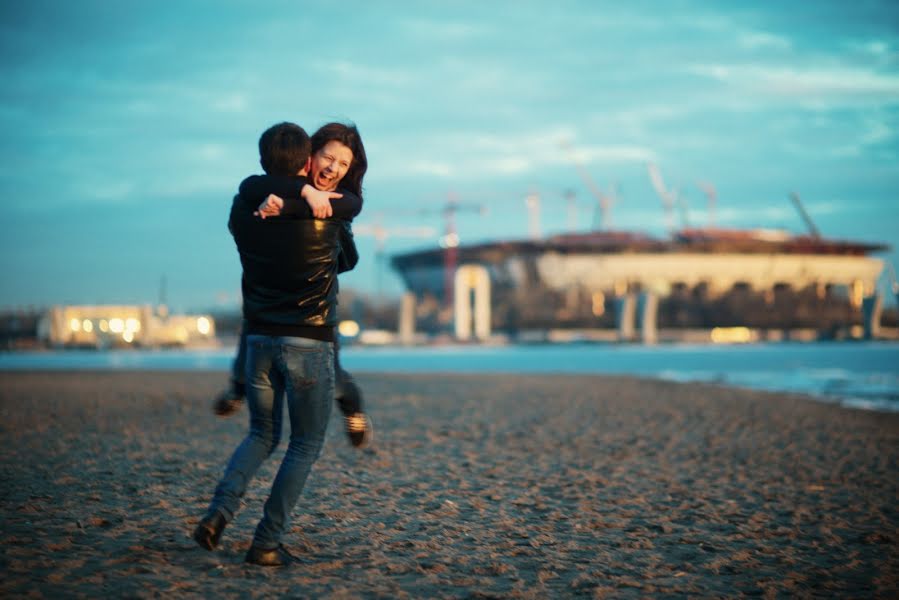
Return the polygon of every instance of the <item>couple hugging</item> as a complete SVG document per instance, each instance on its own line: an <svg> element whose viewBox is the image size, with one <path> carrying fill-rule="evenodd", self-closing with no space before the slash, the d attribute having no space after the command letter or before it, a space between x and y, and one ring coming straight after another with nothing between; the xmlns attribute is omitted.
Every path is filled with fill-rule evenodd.
<svg viewBox="0 0 899 600"><path fill-rule="evenodd" d="M295 560L280 542L291 514L324 441L332 402L335 398L344 416L346 432L354 447L364 446L371 438L371 423L363 411L360 389L339 365L336 330L337 274L354 268L358 260L350 223L362 209L362 181L368 166L361 138L356 127L333 122L323 126L310 138L300 126L282 122L264 131L259 141L260 162L265 173L244 179L233 202L228 223L242 263L243 327L228 389L217 398L212 408L223 417L238 411L245 397L250 413L250 432L233 453L206 512L192 536L205 549L214 550L226 526L236 514L248 484L264 460L273 453L280 440L285 403L290 425L290 439L245 561L265 566L283 566Z"/></svg>

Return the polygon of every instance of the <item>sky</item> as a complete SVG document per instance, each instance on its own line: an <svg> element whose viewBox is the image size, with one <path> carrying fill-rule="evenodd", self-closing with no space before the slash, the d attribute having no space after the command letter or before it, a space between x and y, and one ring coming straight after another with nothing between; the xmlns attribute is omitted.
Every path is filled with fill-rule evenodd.
<svg viewBox="0 0 899 600"><path fill-rule="evenodd" d="M686 207L675 225L708 226L712 216L699 182L714 184L718 198L713 223L723 227L774 228L805 234L806 227L788 197L795 190L824 236L891 244L893 251L880 255L899 267L899 4L893 1L740 2L699 0L614 2L586 1L308 1L50 2L42 0L0 4L0 159L0 270L0 309L88 303L156 303L162 292L173 310L237 309L241 266L225 224L232 197L244 176L259 172L257 141L261 132L274 123L293 120L311 132L330 120L355 122L363 136L370 166L364 182L364 210L354 223L361 264L341 279L341 286L370 294L398 295L403 285L390 268L378 269L376 226L385 227L384 254L435 246L446 225L441 210L451 196L465 206L455 220L461 244L595 229L597 199L577 166L601 189L617 195L604 227L666 235L666 214L646 172L652 162ZM538 195L540 212L529 212L524 199Z"/></svg>

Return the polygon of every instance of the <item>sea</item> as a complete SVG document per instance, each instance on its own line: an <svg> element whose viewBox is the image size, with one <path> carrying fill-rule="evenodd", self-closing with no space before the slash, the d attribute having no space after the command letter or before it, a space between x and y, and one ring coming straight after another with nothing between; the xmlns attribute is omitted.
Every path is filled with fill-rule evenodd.
<svg viewBox="0 0 899 600"><path fill-rule="evenodd" d="M899 342L777 342L741 345L662 344L652 346L601 343L539 344L493 346L459 345L400 347L344 347L341 354L342 364L351 372L407 373L604 374L620 374L683 382L701 382L756 389L806 394L818 400L864 410L899 412ZM0 353L0 371L25 370L157 370L190 371L229 370L234 348L223 347L215 349L157 350L78 350Z"/></svg>

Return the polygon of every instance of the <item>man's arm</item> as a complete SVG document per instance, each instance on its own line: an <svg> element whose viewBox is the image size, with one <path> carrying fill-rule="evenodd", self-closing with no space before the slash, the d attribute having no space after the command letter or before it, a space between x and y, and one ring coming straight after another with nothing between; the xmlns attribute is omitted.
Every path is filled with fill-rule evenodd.
<svg viewBox="0 0 899 600"><path fill-rule="evenodd" d="M270 194L274 194L283 198L299 200L302 187L308 183L307 178L302 176L256 175L251 175L242 181L239 187L239 194L258 204Z"/></svg>

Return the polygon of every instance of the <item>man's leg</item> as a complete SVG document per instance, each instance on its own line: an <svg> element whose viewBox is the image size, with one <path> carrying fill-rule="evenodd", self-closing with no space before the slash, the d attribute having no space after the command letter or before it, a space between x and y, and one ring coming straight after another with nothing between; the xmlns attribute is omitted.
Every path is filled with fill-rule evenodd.
<svg viewBox="0 0 899 600"><path fill-rule="evenodd" d="M304 338L280 337L279 354L275 361L284 376L286 397L291 427L290 442L264 507L264 516L257 527L247 561L265 565L278 566L287 561L280 546L282 535L288 526L291 513L303 489L313 464L320 454L324 441L334 393L334 381L333 344Z"/></svg>
<svg viewBox="0 0 899 600"><path fill-rule="evenodd" d="M220 416L230 416L240 409L246 395L245 375L247 360L247 353L245 323L242 323L236 355L232 363L232 368L228 388L221 392L214 401L213 406L214 413Z"/></svg>
<svg viewBox="0 0 899 600"><path fill-rule="evenodd" d="M202 546L210 550L215 547L225 525L233 519L249 483L262 463L278 446L283 418L283 402L285 383L281 374L274 366L275 338L251 335L248 339L247 378L250 383L248 398L250 417L250 428L248 434L234 452L216 489L206 515L194 533L194 538Z"/></svg>

